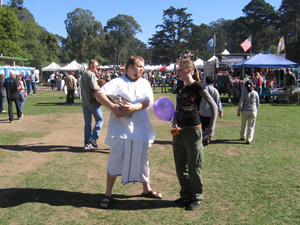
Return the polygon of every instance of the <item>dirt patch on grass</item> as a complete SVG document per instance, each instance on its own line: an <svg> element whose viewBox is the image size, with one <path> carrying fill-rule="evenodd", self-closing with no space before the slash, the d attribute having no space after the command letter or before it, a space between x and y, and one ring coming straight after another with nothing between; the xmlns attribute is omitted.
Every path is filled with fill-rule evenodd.
<svg viewBox="0 0 300 225"><path fill-rule="evenodd" d="M226 121L219 119L217 119L216 126L216 128L231 127L236 127L240 126L240 122L238 121Z"/></svg>
<svg viewBox="0 0 300 225"><path fill-rule="evenodd" d="M11 182L10 179L18 174L37 169L40 165L52 160L53 154L62 151L79 152L83 151L83 144L84 134L83 130L84 124L82 113L75 113L73 114L63 114L59 116L55 115L26 115L20 120L15 120L12 124L2 120L1 122L0 131L13 132L42 132L46 135L36 138L27 138L21 139L18 143L10 145L5 145L0 147L1 150L11 152L11 160L8 160L1 163L0 168L2 168L0 172L3 178L1 181L2 187L7 185L4 184ZM108 148L104 143L106 132L106 125L104 125L98 142L100 151ZM104 110L104 118L107 122L109 114L107 110ZM7 182L5 180L7 177Z"/></svg>

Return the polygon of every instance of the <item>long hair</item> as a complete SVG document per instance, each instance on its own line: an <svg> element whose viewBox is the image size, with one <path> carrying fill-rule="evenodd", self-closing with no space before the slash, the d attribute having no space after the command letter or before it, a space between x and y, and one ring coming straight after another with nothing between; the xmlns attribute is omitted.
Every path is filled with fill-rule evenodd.
<svg viewBox="0 0 300 225"><path fill-rule="evenodd" d="M144 59L140 56L133 55L132 57L131 55L130 59L129 57L125 66L125 73L127 74L128 69L129 65L135 65L135 62L137 59L143 62L144 64Z"/></svg>
<svg viewBox="0 0 300 225"><path fill-rule="evenodd" d="M200 81L199 73L197 68L195 66L194 62L192 60L188 59L183 59L179 62L183 64L184 64L185 68L187 69L191 69L192 73L192 76L194 80L199 81Z"/></svg>

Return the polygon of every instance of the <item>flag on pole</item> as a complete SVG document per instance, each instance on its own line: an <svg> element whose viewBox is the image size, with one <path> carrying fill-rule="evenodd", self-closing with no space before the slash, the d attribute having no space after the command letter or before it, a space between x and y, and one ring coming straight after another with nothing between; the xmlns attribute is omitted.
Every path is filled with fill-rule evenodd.
<svg viewBox="0 0 300 225"><path fill-rule="evenodd" d="M247 38L244 42L240 44L244 51L245 52L251 48L252 44L252 36L251 36Z"/></svg>
<svg viewBox="0 0 300 225"><path fill-rule="evenodd" d="M207 43L207 50L209 51L214 47L216 46L215 41L216 43L216 39L214 34L209 40Z"/></svg>
<svg viewBox="0 0 300 225"><path fill-rule="evenodd" d="M277 53L279 53L285 49L284 38L283 36L282 36L279 41L278 48L278 49Z"/></svg>

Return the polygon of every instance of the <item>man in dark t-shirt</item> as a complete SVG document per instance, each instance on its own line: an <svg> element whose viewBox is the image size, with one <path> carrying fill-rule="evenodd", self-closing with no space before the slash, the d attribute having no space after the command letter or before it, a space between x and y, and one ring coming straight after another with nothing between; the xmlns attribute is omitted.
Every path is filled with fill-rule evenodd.
<svg viewBox="0 0 300 225"><path fill-rule="evenodd" d="M19 106L19 96L18 91L19 83L17 79L16 80L16 75L12 70L10 73L10 77L5 80L4 84L5 90L6 88L6 93L8 105L8 109L9 119L10 123L12 123L14 119L13 112L13 102L15 102L15 104L17 112L18 119L21 119L23 116Z"/></svg>

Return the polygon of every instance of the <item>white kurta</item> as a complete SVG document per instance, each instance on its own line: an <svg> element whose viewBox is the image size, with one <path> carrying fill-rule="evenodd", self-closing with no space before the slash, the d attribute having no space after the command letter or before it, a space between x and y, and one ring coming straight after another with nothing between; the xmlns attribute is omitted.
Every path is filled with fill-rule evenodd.
<svg viewBox="0 0 300 225"><path fill-rule="evenodd" d="M111 146L111 137L118 138L126 139L136 141L144 142L148 143L149 148L154 141L156 134L154 129L150 122L149 111L148 107L146 109L135 111L131 117L127 117L117 118L112 112L109 121L107 134L105 142L108 146ZM133 104L140 102L144 99L148 99L150 102L150 107L152 107L154 99L152 89L149 83L146 79L141 78L134 82L130 81L125 75L118 78L113 79L102 87L100 91L107 95L120 95L131 101Z"/></svg>
<svg viewBox="0 0 300 225"><path fill-rule="evenodd" d="M149 166L148 149L154 141L156 134L154 129L150 122L149 109L148 108L134 112L131 117L127 117L117 118L112 112L110 116L105 144L110 145L111 153L108 161L107 170L108 174L112 176L117 176L122 175L122 183L125 184L129 182L136 182L149 183L149 175L150 171ZM120 95L131 101L134 104L146 99L150 101L150 107L152 107L154 99L152 89L148 81L142 78L141 78L134 82L130 81L125 75L112 80L104 85L99 91L107 95Z"/></svg>

